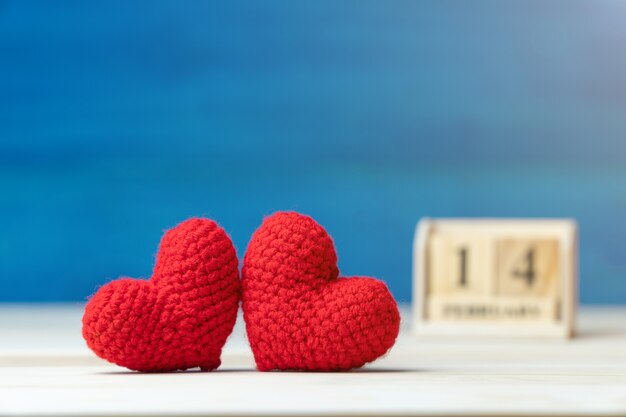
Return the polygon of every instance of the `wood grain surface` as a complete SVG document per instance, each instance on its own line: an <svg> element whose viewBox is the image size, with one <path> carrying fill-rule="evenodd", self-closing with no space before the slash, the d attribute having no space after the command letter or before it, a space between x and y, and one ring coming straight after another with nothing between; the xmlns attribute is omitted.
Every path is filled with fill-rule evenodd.
<svg viewBox="0 0 626 417"><path fill-rule="evenodd" d="M15 305L0 307L0 416L125 416L302 415L384 415L457 416L626 415L626 308L583 308L579 316L579 335L571 340L438 337L418 338L409 333L409 310L403 307L403 330L395 347L385 358L360 370L346 373L262 373L255 371L252 355L246 343L241 319L225 348L222 367L218 371L205 373L191 371L168 374L138 374L103 362L88 351L80 336L81 305L32 306Z"/></svg>

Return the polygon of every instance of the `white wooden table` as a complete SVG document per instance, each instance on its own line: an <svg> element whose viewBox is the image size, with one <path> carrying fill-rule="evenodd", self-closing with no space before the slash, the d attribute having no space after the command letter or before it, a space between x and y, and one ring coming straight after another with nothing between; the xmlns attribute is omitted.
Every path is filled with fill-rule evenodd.
<svg viewBox="0 0 626 417"><path fill-rule="evenodd" d="M491 416L546 415L626 415L626 308L584 308L579 315L579 336L572 341L445 338L417 339L406 331L408 324L405 320L398 343L387 357L361 370L345 373L261 373L255 371L251 353L246 344L241 320L225 348L222 367L213 373L183 372L168 374L139 374L105 363L89 352L80 337L81 306L18 306L0 306L0 415L22 416L26 415L121 416L282 415L487 415Z"/></svg>

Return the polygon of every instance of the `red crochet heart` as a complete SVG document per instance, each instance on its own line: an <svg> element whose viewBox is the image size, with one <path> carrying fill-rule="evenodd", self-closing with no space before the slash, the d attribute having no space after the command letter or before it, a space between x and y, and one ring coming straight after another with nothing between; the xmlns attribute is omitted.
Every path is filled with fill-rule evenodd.
<svg viewBox="0 0 626 417"><path fill-rule="evenodd" d="M221 350L235 323L240 295L240 288L237 257L232 242L222 228L211 220L195 218L186 221L166 232L162 240L151 280L142 280L123 278L109 283L100 288L87 304L83 318L83 335L89 347L99 356L109 361L133 370L151 372L180 370L197 367L203 370L212 370L220 365Z"/></svg>
<svg viewBox="0 0 626 417"><path fill-rule="evenodd" d="M359 367L383 355L392 347L398 334L400 319L397 305L384 283L372 278L338 278L337 258L332 240L325 230L311 218L294 212L279 212L267 218L253 235L244 258L242 273L243 309L248 337L259 370L300 370L321 371L346 370Z"/></svg>

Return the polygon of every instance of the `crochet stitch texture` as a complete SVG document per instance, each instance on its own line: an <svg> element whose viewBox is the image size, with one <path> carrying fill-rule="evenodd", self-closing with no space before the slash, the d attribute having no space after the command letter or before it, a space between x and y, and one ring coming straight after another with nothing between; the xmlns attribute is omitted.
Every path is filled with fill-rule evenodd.
<svg viewBox="0 0 626 417"><path fill-rule="evenodd" d="M248 338L252 348L258 369L262 371L277 370L337 371L360 367L386 353L395 342L399 330L400 318L396 302L383 282L367 277L338 278L337 258L332 240L325 230L311 218L294 212L279 212L265 219L253 235L244 258L242 273L242 303Z"/></svg>
<svg viewBox="0 0 626 417"><path fill-rule="evenodd" d="M82 333L89 347L99 356L118 365L134 370L147 372L170 371L199 367L205 371L217 368L220 364L221 350L235 323L240 297L240 286L237 257L232 242L223 229L212 220L193 218L166 232L162 240L151 280L122 278L102 286L89 301L85 309Z"/></svg>

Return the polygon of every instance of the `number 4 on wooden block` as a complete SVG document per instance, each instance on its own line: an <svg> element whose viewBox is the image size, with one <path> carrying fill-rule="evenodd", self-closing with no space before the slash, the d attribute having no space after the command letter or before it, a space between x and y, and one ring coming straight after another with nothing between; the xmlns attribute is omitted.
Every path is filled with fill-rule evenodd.
<svg viewBox="0 0 626 417"><path fill-rule="evenodd" d="M497 271L496 290L498 294L512 296L549 296L556 297L558 293L559 264L558 243L555 239L534 240L510 238L500 240L497 244Z"/></svg>

